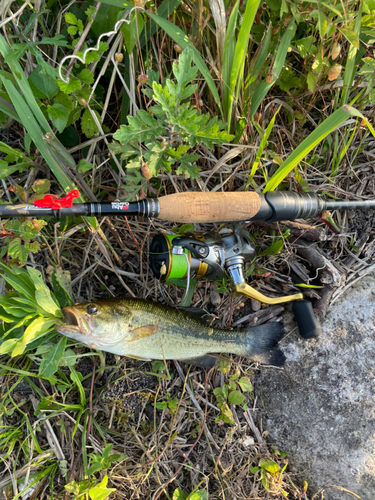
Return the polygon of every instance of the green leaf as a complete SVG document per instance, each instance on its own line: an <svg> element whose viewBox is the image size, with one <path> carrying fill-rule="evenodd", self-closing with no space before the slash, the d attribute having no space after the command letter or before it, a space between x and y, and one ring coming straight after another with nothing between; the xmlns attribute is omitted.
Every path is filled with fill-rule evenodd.
<svg viewBox="0 0 375 500"><path fill-rule="evenodd" d="M43 362L40 366L39 372L47 379L54 375L58 369L60 361L64 355L67 342L67 337L61 337L57 343L55 344L46 357L44 357Z"/></svg>
<svg viewBox="0 0 375 500"><path fill-rule="evenodd" d="M143 110L139 110L136 117L128 116L128 125L122 125L119 130L116 131L113 137L120 142L125 144L125 145L135 139L140 142L144 142L146 140L154 140L158 135L162 135L163 131L162 127L159 124L150 114Z"/></svg>
<svg viewBox="0 0 375 500"><path fill-rule="evenodd" d="M359 74L364 75L364 76L368 82L368 86L366 90L366 95L368 95L372 90L374 85L375 73L375 60L369 57L366 57L362 59L363 64L358 73Z"/></svg>
<svg viewBox="0 0 375 500"><path fill-rule="evenodd" d="M147 161L147 165L149 168L152 178L158 175L160 168L164 168L168 171L170 171L170 166L167 161L164 154L165 152L164 148L160 144L156 142L152 149L152 152L144 154Z"/></svg>
<svg viewBox="0 0 375 500"><path fill-rule="evenodd" d="M268 28L267 32L263 38L253 58L250 63L247 76L246 77L244 89L244 114L247 116L249 107L251 103L253 89L259 76L265 65L265 61L269 55L269 51L272 35L272 25L270 24Z"/></svg>
<svg viewBox="0 0 375 500"><path fill-rule="evenodd" d="M77 76L77 78L81 80L90 85L94 82L94 77L93 73L89 70L87 69L83 69Z"/></svg>
<svg viewBox="0 0 375 500"><path fill-rule="evenodd" d="M327 19L323 12L319 10L318 13L318 27L321 39L323 40L326 33L327 33L328 23Z"/></svg>
<svg viewBox="0 0 375 500"><path fill-rule="evenodd" d="M218 406L221 412L221 413L215 420L216 424L219 420L225 421L223 422L233 425L233 413L225 402L224 402L220 404L218 402Z"/></svg>
<svg viewBox="0 0 375 500"><path fill-rule="evenodd" d="M255 160L252 166L251 172L246 185L245 189L247 189L252 181L255 174L259 166L261 157L266 146L267 146L269 137L273 128L276 117L278 113L281 108L281 105L274 114L263 135L257 152Z"/></svg>
<svg viewBox="0 0 375 500"><path fill-rule="evenodd" d="M174 490L172 500L187 500L187 495L179 488L178 488Z"/></svg>
<svg viewBox="0 0 375 500"><path fill-rule="evenodd" d="M124 36L124 42L126 47L127 53L131 54L143 30L144 26L143 15L139 12L134 12L133 10L131 17L131 21L129 24L125 23L122 24L120 30Z"/></svg>
<svg viewBox="0 0 375 500"><path fill-rule="evenodd" d="M215 117L209 120L209 115L197 115L194 111L195 117L191 112L189 117L186 113L179 122L180 127L186 132L188 141L191 146L202 143L206 145L210 149L212 149L214 144L222 144L226 142L230 142L234 136L229 134L225 131L220 130L225 127L224 123L220 121Z"/></svg>
<svg viewBox="0 0 375 500"><path fill-rule="evenodd" d="M106 487L108 482L108 476L104 476L103 480L96 486L90 489L89 492L89 496L91 500L105 500L111 493L116 491L116 489L114 488L108 488Z"/></svg>
<svg viewBox="0 0 375 500"><path fill-rule="evenodd" d="M308 72L307 79L307 84L308 88L311 93L314 93L319 81L319 75L316 74L312 72Z"/></svg>
<svg viewBox="0 0 375 500"><path fill-rule="evenodd" d="M259 468L256 466L250 466L249 469L252 474L256 474L257 471L258 473Z"/></svg>
<svg viewBox="0 0 375 500"><path fill-rule="evenodd" d="M0 161L0 179L4 179L9 176L16 172L21 172L25 170L25 166L23 167L20 165L8 165L7 161L1 160Z"/></svg>
<svg viewBox="0 0 375 500"><path fill-rule="evenodd" d="M337 110L317 127L293 152L283 163L278 169L266 185L264 192L275 190L278 185L284 180L293 169L311 150L340 125L351 116L364 117L359 111L349 106L345 105Z"/></svg>
<svg viewBox="0 0 375 500"><path fill-rule="evenodd" d="M36 45L40 44L47 45L64 46L68 46L68 42L65 37L61 34L58 34L53 37L43 37L41 41L36 43Z"/></svg>
<svg viewBox="0 0 375 500"><path fill-rule="evenodd" d="M227 120L228 118L229 109L230 103L229 99L230 87L230 79L233 60L235 47L236 43L236 27L237 23L238 11L240 1L237 0L232 10L229 20L226 33L224 44L222 60L222 69L224 106L225 116Z"/></svg>
<svg viewBox="0 0 375 500"><path fill-rule="evenodd" d="M271 73L273 78L270 82L262 81L258 88L255 91L251 101L250 114L251 118L253 118L259 107L263 99L276 81L281 73L286 57L295 29L295 20L292 18L285 32L275 53L275 58Z"/></svg>
<svg viewBox="0 0 375 500"><path fill-rule="evenodd" d="M29 343L30 343L36 338L44 334L53 328L56 323L56 319L47 319L43 317L39 317L34 319L30 325L26 329L24 333L22 338L16 343L12 351L11 357L15 357L23 353Z"/></svg>
<svg viewBox="0 0 375 500"><path fill-rule="evenodd" d="M235 391L231 391L228 396L228 402L231 404L238 405L242 404L245 398L245 397L240 391L236 390Z"/></svg>
<svg viewBox="0 0 375 500"><path fill-rule="evenodd" d="M57 82L58 86L59 86L60 90L66 94L71 94L81 89L82 85L82 83L78 80L71 77L68 83L66 83L58 78Z"/></svg>
<svg viewBox="0 0 375 500"><path fill-rule="evenodd" d="M196 492L189 495L188 500L208 500L208 495L206 490L200 490Z"/></svg>
<svg viewBox="0 0 375 500"><path fill-rule="evenodd" d="M268 472L273 475L276 475L279 471L280 470L278 464L271 460L267 461L264 461L260 460L259 465L260 467Z"/></svg>
<svg viewBox="0 0 375 500"><path fill-rule="evenodd" d="M65 21L69 24L73 25L77 25L77 17L72 13L69 12L65 14Z"/></svg>
<svg viewBox="0 0 375 500"><path fill-rule="evenodd" d="M32 267L28 267L27 271L35 287L35 300L39 307L43 309L46 313L62 318L63 316L59 306L55 301L48 287L44 282L40 272Z"/></svg>
<svg viewBox="0 0 375 500"><path fill-rule="evenodd" d="M161 402L158 402L154 404L155 408L160 409L158 410L163 410L167 408L167 402L165 401Z"/></svg>
<svg viewBox="0 0 375 500"><path fill-rule="evenodd" d="M275 240L268 248L262 251L259 255L259 256L270 255L275 255L281 251L284 245L284 242L282 238Z"/></svg>
<svg viewBox="0 0 375 500"><path fill-rule="evenodd" d="M8 250L8 255L15 259L19 260L21 266L24 266L26 264L28 255L28 251L22 243L22 240L19 238L15 238L9 243Z"/></svg>
<svg viewBox="0 0 375 500"><path fill-rule="evenodd" d="M302 38L296 41L295 44L302 58L305 59L308 57L316 54L317 50L315 37L312 34L311 36L304 38Z"/></svg>
<svg viewBox="0 0 375 500"><path fill-rule="evenodd" d="M243 377L237 381L240 387L243 392L251 392L253 391L253 387L248 377Z"/></svg>
<svg viewBox="0 0 375 500"><path fill-rule="evenodd" d="M88 162L85 161L87 160L81 159L78 166L78 172L82 174L93 169L93 164Z"/></svg>
<svg viewBox="0 0 375 500"><path fill-rule="evenodd" d="M67 30L68 34L70 34L70 35L74 36L76 35L78 31L78 27L76 26L69 26Z"/></svg>
<svg viewBox="0 0 375 500"><path fill-rule="evenodd" d="M201 179L200 178L200 168L196 165L188 162L191 161L196 161L199 157L199 155L197 155L191 154L193 155L188 155L180 160L182 161L181 162L179 167L177 168L176 173L177 175L184 174L186 178L191 178L197 180Z"/></svg>
<svg viewBox="0 0 375 500"><path fill-rule="evenodd" d="M343 80L344 84L342 89L341 100L341 105L348 103L349 93L350 89L353 83L356 69L356 58L358 49L355 45L351 43L348 53ZM362 9L363 7L363 2L359 2L358 11L355 18L356 20L354 28L354 33L358 38L361 30Z"/></svg>
<svg viewBox="0 0 375 500"><path fill-rule="evenodd" d="M54 270L51 276L52 284L55 296L61 308L74 305L74 302L67 288L67 282L70 282L70 275L69 271L62 271Z"/></svg>
<svg viewBox="0 0 375 500"><path fill-rule="evenodd" d="M14 290L18 292L21 296L25 297L34 303L34 298L35 288L27 272L23 269L16 268L12 266L7 266L0 262L0 267L4 273L4 278L8 284L12 286Z"/></svg>
<svg viewBox="0 0 375 500"><path fill-rule="evenodd" d="M228 392L228 387L225 383L222 387L222 393L225 400L229 399L228 398L228 396L229 390Z"/></svg>
<svg viewBox="0 0 375 500"><path fill-rule="evenodd" d="M353 31L346 28L338 28L338 29L343 36L348 40L350 44L354 46L358 51L359 49L359 38L357 34Z"/></svg>
<svg viewBox="0 0 375 500"><path fill-rule="evenodd" d="M187 93L186 90L186 86L196 78L198 68L194 64L193 68L191 65L192 61L192 53L190 49L186 48L179 57L178 62L173 62L172 69L177 81L177 85L175 85L175 95L177 99L177 106L179 101L191 96L190 90L196 91L196 86L189 85L190 89Z"/></svg>
<svg viewBox="0 0 375 500"><path fill-rule="evenodd" d="M99 123L101 122L101 119L99 114L96 110L92 110L86 109L85 110L82 116L81 123L82 130L84 134L85 134L87 138L91 138L94 134L98 132L98 127L93 118L91 112L94 113Z"/></svg>
<svg viewBox="0 0 375 500"><path fill-rule="evenodd" d="M231 68L229 84L229 96L228 94L229 102L227 115L228 127L227 129L230 133L232 112L234 98L238 99L240 88L242 84L243 78L245 58L248 48L250 32L257 11L261 0L253 0L245 3L246 5L235 49Z"/></svg>
<svg viewBox="0 0 375 500"><path fill-rule="evenodd" d="M40 251L41 246L39 242L37 241L35 241L31 243L25 242L24 246L27 251L31 251L32 253L36 253Z"/></svg>
<svg viewBox="0 0 375 500"><path fill-rule="evenodd" d="M51 106L47 107L49 117L52 121L53 125L55 126L59 133L62 133L66 126L70 115L69 111L63 104L55 103Z"/></svg>
<svg viewBox="0 0 375 500"><path fill-rule="evenodd" d="M32 188L35 193L39 195L44 194L50 190L51 183L50 182L48 179L38 179L33 183Z"/></svg>
<svg viewBox="0 0 375 500"><path fill-rule="evenodd" d="M214 81L203 59L186 34L179 28L167 20L153 13L146 11L145 13L151 17L170 37L184 49L189 47L192 53L192 57L195 64L201 73L211 91L215 101L221 113L223 116L219 95Z"/></svg>
<svg viewBox="0 0 375 500"><path fill-rule="evenodd" d="M49 75L39 73L41 69L39 65L30 75L28 79L31 88L35 96L42 99L50 99L54 97L59 91L59 87L56 82L54 78Z"/></svg>

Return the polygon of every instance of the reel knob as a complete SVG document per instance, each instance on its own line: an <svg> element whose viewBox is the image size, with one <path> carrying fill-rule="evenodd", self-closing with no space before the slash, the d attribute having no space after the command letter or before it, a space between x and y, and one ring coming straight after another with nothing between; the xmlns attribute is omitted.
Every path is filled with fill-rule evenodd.
<svg viewBox="0 0 375 500"><path fill-rule="evenodd" d="M294 314L295 318L294 319L298 326L299 332L301 336L305 339L318 338L321 333L321 327L314 313L311 302L303 299L304 300L298 300L293 303L292 310Z"/></svg>
<svg viewBox="0 0 375 500"><path fill-rule="evenodd" d="M156 234L151 242L149 260L151 269L153 273L158 280L165 281L168 275L168 271L170 268L170 245L168 240L165 235L161 234ZM165 271L164 273L159 271Z"/></svg>

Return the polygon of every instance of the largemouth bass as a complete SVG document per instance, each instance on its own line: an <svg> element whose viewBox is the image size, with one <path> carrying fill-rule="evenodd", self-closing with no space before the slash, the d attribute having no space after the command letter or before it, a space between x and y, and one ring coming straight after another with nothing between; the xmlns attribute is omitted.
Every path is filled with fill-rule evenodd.
<svg viewBox="0 0 375 500"><path fill-rule="evenodd" d="M277 347L277 343L283 337L283 327L278 323L274 322L252 328L236 331L224 330L211 327L205 323L193 313L140 299L126 298L122 299L109 299L101 301L79 304L63 309L65 325L56 327L57 331L92 348L123 356L127 356L145 360L155 359L162 360L179 360L203 367L212 367L217 359L211 354L220 353L230 353L251 358L262 363L280 366L284 363L285 357Z"/></svg>

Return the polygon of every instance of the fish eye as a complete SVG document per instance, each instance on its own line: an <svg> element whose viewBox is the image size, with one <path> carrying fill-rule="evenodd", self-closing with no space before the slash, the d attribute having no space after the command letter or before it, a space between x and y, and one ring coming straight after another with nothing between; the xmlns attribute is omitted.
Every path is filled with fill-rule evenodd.
<svg viewBox="0 0 375 500"><path fill-rule="evenodd" d="M96 306L92 305L89 305L86 309L87 313L91 315L97 313L98 310Z"/></svg>

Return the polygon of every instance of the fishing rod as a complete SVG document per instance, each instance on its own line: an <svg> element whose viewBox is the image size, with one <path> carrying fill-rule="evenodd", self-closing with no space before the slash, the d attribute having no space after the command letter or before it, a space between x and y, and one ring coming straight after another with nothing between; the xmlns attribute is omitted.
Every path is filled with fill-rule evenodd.
<svg viewBox="0 0 375 500"><path fill-rule="evenodd" d="M125 215L148 217L171 222L186 223L216 223L231 222L231 228L222 228L218 234L196 235L175 235L157 234L152 240L150 250L150 266L159 283L170 284L179 280L186 281L186 291L191 279L207 279L213 282L221 279L224 274L228 274L235 291L242 296L254 299L267 304L278 304L286 302L293 302L292 310L301 336L305 338L316 338L320 336L321 328L316 318L310 301L304 300L302 293L270 299L247 284L245 274L245 264L256 256L256 249L245 228L248 221L260 221L271 222L314 217L326 211L337 210L368 209L375 208L375 200L355 201L336 201L326 200L313 193L299 193L283 191L260 194L253 192L201 192L187 192L168 195L155 199L144 199L133 202L118 201L106 203L72 203L81 194L75 189L62 198L48 194L31 204L11 205L0 205L0 218L27 217L52 217L56 218L76 216L102 216Z"/></svg>
<svg viewBox="0 0 375 500"><path fill-rule="evenodd" d="M17 205L7 204L0 205L0 218L39 217L53 217L59 219L63 217L90 216L98 217L119 215L148 217L171 222L184 223L215 223L245 221L261 221L270 222L315 217L322 212L336 210L375 209L375 200L354 201L346 200L326 200L313 193L297 193L288 191L268 192L264 194L258 194L254 192L187 192L168 195L156 199L148 198L133 202L118 201L106 203L73 203L73 199L78 198L80 194L76 189L63 198L59 198L55 195L46 195L43 199L34 201L33 204L21 204Z"/></svg>

